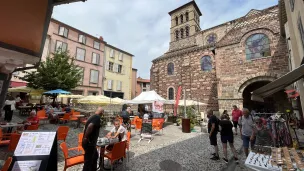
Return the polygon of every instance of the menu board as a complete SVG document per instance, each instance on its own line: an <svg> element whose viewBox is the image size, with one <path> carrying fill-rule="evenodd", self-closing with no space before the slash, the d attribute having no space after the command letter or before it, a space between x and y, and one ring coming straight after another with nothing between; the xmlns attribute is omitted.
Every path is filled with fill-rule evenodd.
<svg viewBox="0 0 304 171"><path fill-rule="evenodd" d="M41 163L41 160L30 160L26 161L16 161L14 164L12 171L38 171L40 167Z"/></svg>
<svg viewBox="0 0 304 171"><path fill-rule="evenodd" d="M147 120L143 119L142 123L141 136L147 137L151 137L152 133L152 120Z"/></svg>
<svg viewBox="0 0 304 171"><path fill-rule="evenodd" d="M14 155L17 156L23 156L42 155L50 155L50 154L54 140L56 133L57 132L23 132L16 148Z"/></svg>

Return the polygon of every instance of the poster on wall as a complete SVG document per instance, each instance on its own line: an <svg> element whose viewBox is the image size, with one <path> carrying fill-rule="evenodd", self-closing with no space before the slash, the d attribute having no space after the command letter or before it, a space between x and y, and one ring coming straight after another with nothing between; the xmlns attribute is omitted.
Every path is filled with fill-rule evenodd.
<svg viewBox="0 0 304 171"><path fill-rule="evenodd" d="M163 103L158 101L154 101L152 107L152 111L154 112L161 113L165 112L163 110Z"/></svg>

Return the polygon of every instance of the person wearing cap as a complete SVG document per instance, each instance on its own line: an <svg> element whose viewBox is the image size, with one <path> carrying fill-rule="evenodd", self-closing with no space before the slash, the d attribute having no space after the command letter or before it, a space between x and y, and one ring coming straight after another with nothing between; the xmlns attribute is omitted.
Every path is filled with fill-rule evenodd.
<svg viewBox="0 0 304 171"><path fill-rule="evenodd" d="M253 136L255 140L255 145L266 146L272 146L274 141L273 142L273 137L271 133L271 132L264 123L262 118L256 118L255 121L255 126L253 130Z"/></svg>

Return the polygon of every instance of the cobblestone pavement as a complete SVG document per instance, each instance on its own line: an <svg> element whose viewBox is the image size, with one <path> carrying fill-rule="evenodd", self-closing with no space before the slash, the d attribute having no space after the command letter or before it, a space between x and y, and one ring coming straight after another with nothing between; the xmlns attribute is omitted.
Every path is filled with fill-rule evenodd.
<svg viewBox="0 0 304 171"><path fill-rule="evenodd" d="M209 159L214 149L209 144L208 134L201 133L200 131L194 132L188 134L182 133L180 126L168 125L164 129L163 134L156 134L153 139L148 145L148 142L144 140L138 143L139 137L132 129L132 134L130 150L129 154L130 158L129 162L125 161L125 165L119 164L115 167L115 170L122 171L172 171L202 171L209 170L216 171L225 170L229 171L236 170L247 170L242 164L236 165L232 159L227 165L222 160L218 161L213 161ZM66 141L69 147L76 147L78 142L78 134L84 130L80 128L74 129L74 123L67 123L70 127L69 133ZM59 171L63 170L64 160L62 152L58 145L58 169ZM44 124L42 123L39 129L46 130L56 130L59 125L50 124L48 123ZM240 152L241 145L241 141L239 136L235 136L235 146ZM78 171L82 170L82 165L78 165L68 169L68 171ZM26 118L20 118L18 114L14 114L13 122L18 122L23 120ZM1 147L0 149L0 159L4 160L4 155L1 154L2 153L6 154L5 151L7 147ZM110 127L100 130L100 136L104 136L108 131ZM222 148L219 144L220 153L220 157L223 157ZM72 156L77 154L77 152L72 152L68 154ZM228 149L229 158L232 157L230 149ZM244 162L246 158L242 157L240 163ZM219 135L218 137L218 142L220 142Z"/></svg>

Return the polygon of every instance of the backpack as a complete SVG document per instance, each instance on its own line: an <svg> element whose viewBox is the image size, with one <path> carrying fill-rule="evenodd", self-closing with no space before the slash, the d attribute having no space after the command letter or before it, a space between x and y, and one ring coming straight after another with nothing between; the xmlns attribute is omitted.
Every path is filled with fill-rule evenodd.
<svg viewBox="0 0 304 171"><path fill-rule="evenodd" d="M251 117L253 124L254 122L253 117L250 113L249 116ZM242 124L242 119L243 115L241 117L241 122ZM243 125L239 124L237 124L241 127Z"/></svg>

